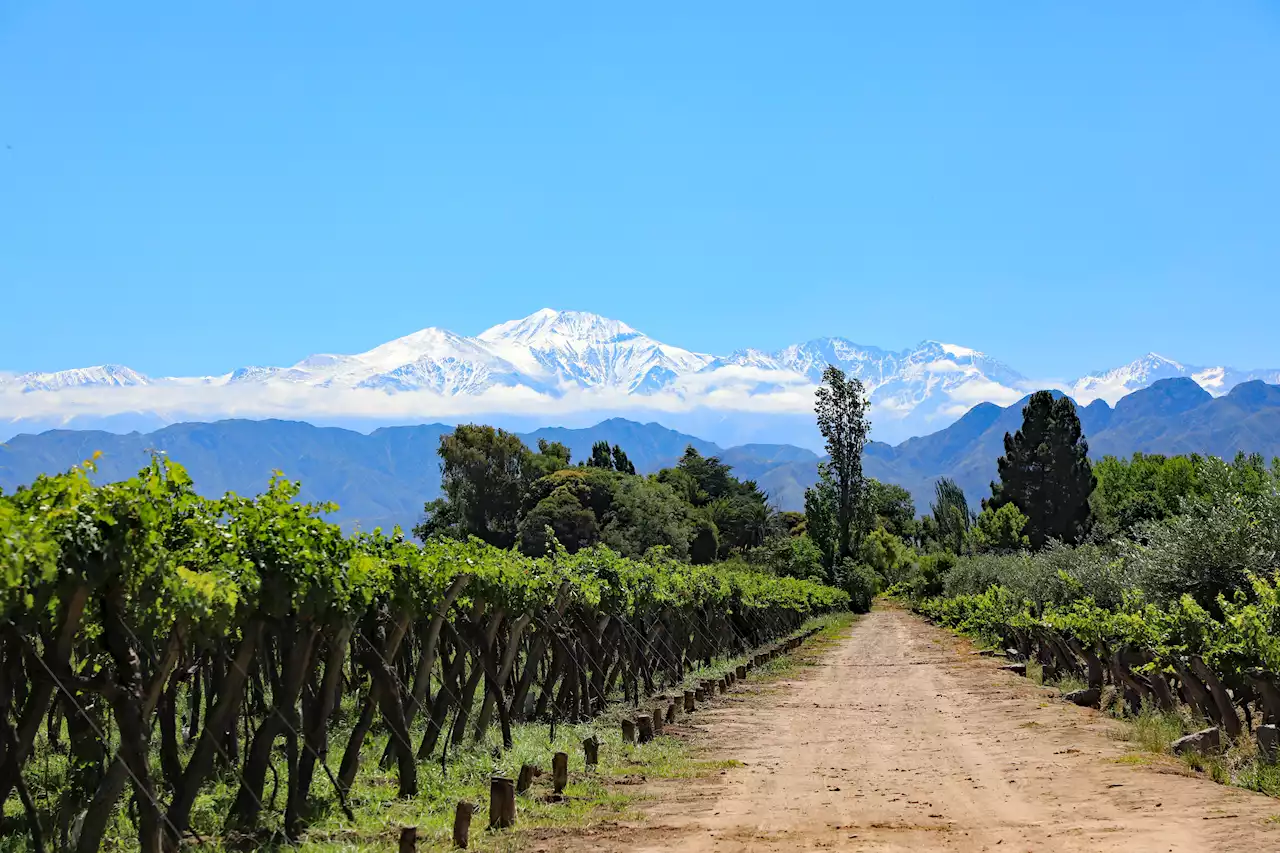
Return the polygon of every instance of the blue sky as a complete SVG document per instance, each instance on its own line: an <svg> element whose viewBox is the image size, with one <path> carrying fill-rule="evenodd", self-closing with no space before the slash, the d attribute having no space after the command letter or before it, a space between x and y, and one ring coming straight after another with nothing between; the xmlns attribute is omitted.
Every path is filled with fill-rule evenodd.
<svg viewBox="0 0 1280 853"><path fill-rule="evenodd" d="M431 324L468 334L544 306L585 309L621 319L662 340L701 351L771 348L830 333L895 349L931 337L982 348L1030 375L1065 376L1115 365L1150 349L1193 362L1280 367L1275 331L1280 294L1280 5L1260 2L726 3L100 3L6 0L0 17L0 370L56 369L114 361L154 374L218 373L243 364L288 364L314 351L354 352Z"/></svg>

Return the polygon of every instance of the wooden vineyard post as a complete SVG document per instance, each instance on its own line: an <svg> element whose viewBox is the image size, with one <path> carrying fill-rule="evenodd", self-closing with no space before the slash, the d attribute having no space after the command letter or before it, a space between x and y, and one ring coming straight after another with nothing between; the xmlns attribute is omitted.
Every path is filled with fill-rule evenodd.
<svg viewBox="0 0 1280 853"><path fill-rule="evenodd" d="M416 853L417 841L417 826L410 826L408 827L402 827L399 839L399 853Z"/></svg>
<svg viewBox="0 0 1280 853"><path fill-rule="evenodd" d="M677 714L677 703L673 701L668 704L666 711L666 724L674 724Z"/></svg>
<svg viewBox="0 0 1280 853"><path fill-rule="evenodd" d="M491 829L501 829L510 827L514 824L516 815L515 794L515 788L514 781L507 777L495 776L491 778L489 825Z"/></svg>
<svg viewBox="0 0 1280 853"><path fill-rule="evenodd" d="M634 744L636 739L636 729L634 721L627 719L621 721L621 726L623 741L626 744Z"/></svg>
<svg viewBox="0 0 1280 853"><path fill-rule="evenodd" d="M639 732L639 743L643 744L652 741L654 734L652 718L649 714L639 714L636 719Z"/></svg>
<svg viewBox="0 0 1280 853"><path fill-rule="evenodd" d="M747 667L744 665L739 665L736 669L736 679L743 682L747 677Z"/></svg>
<svg viewBox="0 0 1280 853"><path fill-rule="evenodd" d="M691 713L696 710L695 697L695 692L690 690L685 690L683 693L683 706L685 713Z"/></svg>
<svg viewBox="0 0 1280 853"><path fill-rule="evenodd" d="M584 758L584 765L588 770L592 769L598 765L598 756L599 744L598 739L594 736L590 736L583 740Z"/></svg>
<svg viewBox="0 0 1280 853"><path fill-rule="evenodd" d="M470 824L475 807L472 803L460 800L456 807L453 828L453 842L456 847L463 849L468 848Z"/></svg>
<svg viewBox="0 0 1280 853"><path fill-rule="evenodd" d="M558 752L554 754L552 764L553 790L555 794L562 794L567 785L568 773L568 755L563 752Z"/></svg>
<svg viewBox="0 0 1280 853"><path fill-rule="evenodd" d="M653 734L658 735L662 733L664 721L664 709L659 705L654 708L652 719Z"/></svg>
<svg viewBox="0 0 1280 853"><path fill-rule="evenodd" d="M534 779L538 774L537 768L533 765L527 764L523 764L518 775L516 786L516 794L525 794L530 788Z"/></svg>

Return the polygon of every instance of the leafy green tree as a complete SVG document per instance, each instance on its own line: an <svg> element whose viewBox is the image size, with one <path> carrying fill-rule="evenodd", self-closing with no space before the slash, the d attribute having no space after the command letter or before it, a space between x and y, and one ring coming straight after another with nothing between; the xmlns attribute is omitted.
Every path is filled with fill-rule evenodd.
<svg viewBox="0 0 1280 853"><path fill-rule="evenodd" d="M445 531L462 536L473 535L492 545L507 549L515 543L525 488L537 473L532 454L518 437L504 430L482 425L458 425L454 432L441 437L438 454L441 459L443 501L432 501L424 507L425 520L413 531L422 540Z"/></svg>
<svg viewBox="0 0 1280 853"><path fill-rule="evenodd" d="M847 378L843 371L833 365L824 370L821 384L817 391L815 408L819 430L824 438L829 462L821 471L822 476L830 480L830 487L834 500L836 555L841 560L855 553L867 512L866 481L863 473L862 456L868 440L870 428L868 417L870 404L862 384L856 377Z"/></svg>
<svg viewBox="0 0 1280 853"><path fill-rule="evenodd" d="M915 507L913 499L908 491L899 485L881 482L870 477L867 481L867 495L874 526L882 527L898 538L905 540L913 540L917 535L919 527L915 517Z"/></svg>
<svg viewBox="0 0 1280 853"><path fill-rule="evenodd" d="M912 552L901 539L883 528L877 528L864 537L860 549L861 560L881 578L881 585L885 587L893 586L909 577L915 565Z"/></svg>
<svg viewBox="0 0 1280 853"><path fill-rule="evenodd" d="M850 596L850 609L856 613L865 613L870 611L874 599L881 589L880 578L872 568L851 558L843 561L836 569L836 585Z"/></svg>
<svg viewBox="0 0 1280 853"><path fill-rule="evenodd" d="M717 527L711 519L704 516L699 516L694 519L692 530L692 536L689 546L689 561L696 565L707 565L715 562L718 556L720 546Z"/></svg>
<svg viewBox="0 0 1280 853"><path fill-rule="evenodd" d="M673 490L684 502L692 506L700 506L705 505L706 501L705 493L700 494L697 480L686 470L677 466L663 469L656 474L656 479Z"/></svg>
<svg viewBox="0 0 1280 853"><path fill-rule="evenodd" d="M1137 541L1126 546L1126 560L1136 570L1141 588L1161 603L1173 603L1187 593L1209 612L1220 613L1220 596L1229 600L1239 593L1252 593L1251 577L1273 576L1280 565L1280 470L1267 471L1260 458L1241 457L1230 464L1213 456L1198 461L1196 472L1198 496L1182 500L1182 512L1164 521L1140 523L1135 531Z"/></svg>
<svg viewBox="0 0 1280 853"><path fill-rule="evenodd" d="M1052 539L1071 544L1079 542L1089 531L1091 519L1089 500L1096 483L1087 454L1088 448L1074 404L1065 396L1055 399L1048 390L1034 393L1023 410L1023 426L1015 433L1006 435L1004 441L1005 454L998 460L999 481L991 483L992 497L984 501L984 507L996 510L1012 502L1028 519L1027 534L1031 547L1038 550Z"/></svg>
<svg viewBox="0 0 1280 853"><path fill-rule="evenodd" d="M775 520L778 525L789 534L793 536L803 535L805 531L805 516L803 512L784 510L775 514Z"/></svg>
<svg viewBox="0 0 1280 853"><path fill-rule="evenodd" d="M524 509L525 514L559 488L568 488L583 506L591 511L600 522L612 508L620 479L614 472L590 467L581 466L558 470L533 482L526 491Z"/></svg>
<svg viewBox="0 0 1280 853"><path fill-rule="evenodd" d="M826 470L826 463L819 463L819 480L814 486L806 489L805 496L805 520L806 534L820 551L823 564L827 571L829 581L834 580L837 563L838 541L836 514L836 495L832 479Z"/></svg>
<svg viewBox="0 0 1280 853"><path fill-rule="evenodd" d="M921 555L918 562L918 571L911 581L910 595L913 600L918 601L942 595L945 587L946 579L950 571L957 563L957 557L949 550Z"/></svg>
<svg viewBox="0 0 1280 853"><path fill-rule="evenodd" d="M697 488L688 500L696 506L702 506L736 491L739 483L731 474L731 466L724 464L716 457L704 457L690 444L675 467L689 476Z"/></svg>
<svg viewBox="0 0 1280 853"><path fill-rule="evenodd" d="M619 482L613 505L605 520L602 532L603 541L624 556L642 557L650 548L661 546L669 548L673 557L684 560L688 554L693 522L690 509L670 488L657 480L643 477L622 477Z"/></svg>
<svg viewBox="0 0 1280 853"><path fill-rule="evenodd" d="M619 445L615 444L612 448L612 462L614 470L623 474L632 475L636 475L636 468Z"/></svg>
<svg viewBox="0 0 1280 853"><path fill-rule="evenodd" d="M944 477L935 482L935 499L930 508L934 528L932 532L939 544L957 554L961 552L965 539L974 521L974 514L970 508L964 492L952 479Z"/></svg>
<svg viewBox="0 0 1280 853"><path fill-rule="evenodd" d="M739 494L718 498L705 508L720 534L721 555L725 555L734 550L743 550L760 545L768 535L771 519L770 510L764 502L749 495Z"/></svg>
<svg viewBox="0 0 1280 853"><path fill-rule="evenodd" d="M827 577L827 570L822 561L822 553L809 537L802 535L774 535L758 547L747 553L747 561L752 564L762 566L775 575L793 577L821 582Z"/></svg>
<svg viewBox="0 0 1280 853"><path fill-rule="evenodd" d="M598 441L593 443L591 457L585 464L589 467L611 470L614 468L613 458L610 446L607 441Z"/></svg>
<svg viewBox="0 0 1280 853"><path fill-rule="evenodd" d="M583 506L571 487L562 485L536 504L520 521L518 546L524 554L536 557L545 555L551 549L552 535L569 553L573 553L598 541L600 533L595 513Z"/></svg>
<svg viewBox="0 0 1280 853"><path fill-rule="evenodd" d="M538 451L533 457L534 466L538 473L543 476L548 475L556 471L570 467L571 453L568 447L559 442L549 442L545 439L538 439Z"/></svg>
<svg viewBox="0 0 1280 853"><path fill-rule="evenodd" d="M995 552L1002 553L1024 550L1030 547L1030 540L1024 532L1028 525L1028 519L1012 502L994 510L987 506L979 515L968 537L974 550L978 552Z"/></svg>
<svg viewBox="0 0 1280 853"><path fill-rule="evenodd" d="M425 503L422 517L412 531L415 537L424 543L439 538L466 539L468 535L456 507L445 497L434 499Z"/></svg>

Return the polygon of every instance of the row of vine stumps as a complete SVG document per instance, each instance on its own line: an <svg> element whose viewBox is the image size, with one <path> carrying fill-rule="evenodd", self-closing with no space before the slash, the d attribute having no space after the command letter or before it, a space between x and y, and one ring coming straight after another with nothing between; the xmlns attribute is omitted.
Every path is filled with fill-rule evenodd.
<svg viewBox="0 0 1280 853"><path fill-rule="evenodd" d="M1105 710L1119 706L1118 716L1137 716L1145 708L1152 707L1141 692L1142 688L1166 700L1157 707L1167 711L1180 698L1192 709L1199 697L1203 707L1211 702L1218 713L1215 719L1207 713L1200 719L1214 724L1174 739L1168 746L1170 753L1188 760L1190 766L1199 767L1201 758L1224 752L1230 743L1238 741L1251 725L1248 708L1244 708L1246 726L1241 726L1230 694L1211 670L1197 656L1192 656L1190 664L1178 672L1184 681L1172 683L1183 691L1170 689L1164 676L1157 672L1145 674L1125 669L1118 663L1112 665L1109 672L1091 659L1087 686L1061 690L1061 699L1079 706ZM1042 684L1046 674L1061 675L1058 662L1046 648L1033 646L1030 655L1027 649L983 650L977 653L989 657L1004 657L1012 662L1000 666L1000 670L1030 678L1029 663L1039 671ZM1268 766L1275 766L1280 758L1280 727L1268 711L1253 730L1257 760ZM1262 690L1273 689L1270 678L1264 680L1255 673L1255 681ZM1199 688L1200 697L1193 692L1198 685L1196 678L1205 686Z"/></svg>
<svg viewBox="0 0 1280 853"><path fill-rule="evenodd" d="M726 695L755 670L796 649L821 629L814 627L757 652L746 662L716 678L700 679L692 689L684 689L650 697L652 710L624 717L620 722L624 747L647 743L663 733L664 727L675 723L681 714L688 715L713 704L717 697ZM544 775L544 770L536 765L523 764L516 779L496 774L491 777L488 810L488 830L496 831L508 829L516 825L518 798L529 794L535 779ZM455 847L465 849L470 845L471 822L478 805L467 801L458 801L455 811L452 838ZM568 779L569 754L558 752L552 756L552 793L546 801L563 803ZM588 774L598 766L600 742L594 735L582 740L584 763ZM418 827L402 827L400 836L399 853L412 853L417 849Z"/></svg>

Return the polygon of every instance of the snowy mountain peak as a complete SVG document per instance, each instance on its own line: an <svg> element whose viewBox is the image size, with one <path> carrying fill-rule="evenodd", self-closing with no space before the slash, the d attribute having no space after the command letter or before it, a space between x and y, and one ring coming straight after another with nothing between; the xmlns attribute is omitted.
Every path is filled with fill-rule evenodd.
<svg viewBox="0 0 1280 853"><path fill-rule="evenodd" d="M931 345L938 348L947 355L958 358L985 358L985 354L977 350L953 344L937 341L930 340L923 343L922 347Z"/></svg>
<svg viewBox="0 0 1280 853"><path fill-rule="evenodd" d="M123 387L144 386L152 383L148 377L130 368L120 365L109 364L52 372L31 372L14 376L7 384L14 385L24 391L54 391L82 387Z"/></svg>
<svg viewBox="0 0 1280 853"><path fill-rule="evenodd" d="M499 324L481 333L477 338L484 342L518 344L527 346L554 345L567 341L590 343L604 343L639 334L634 329L624 323L587 312L571 311L560 311L544 308L524 318Z"/></svg>
<svg viewBox="0 0 1280 853"><path fill-rule="evenodd" d="M477 357L487 355L484 348L471 339L440 328L429 327L381 345L353 357L371 368L389 370L423 358Z"/></svg>
<svg viewBox="0 0 1280 853"><path fill-rule="evenodd" d="M318 353L287 367L247 366L214 377L150 378L120 365L106 365L50 373L0 374L0 409L11 418L89 409L107 414L173 411L177 400L199 402L201 417L252 412L330 415L335 412L376 419L442 417L444 413L560 413L628 407L673 413L698 411L772 413L810 418L813 387L830 364L861 380L871 400L877 439L888 440L937 430L983 401L1007 406L1040 387L1058 387L1083 404L1101 398L1111 402L1164 378L1188 377L1215 396L1253 379L1280 384L1280 371L1240 371L1220 366L1189 366L1152 352L1112 370L1090 374L1068 383L1034 382L977 349L931 339L898 351L859 344L842 337L822 337L775 350L740 349L727 356L714 356L662 343L624 323L592 313L547 309L493 326L474 338L431 326L356 354Z"/></svg>

